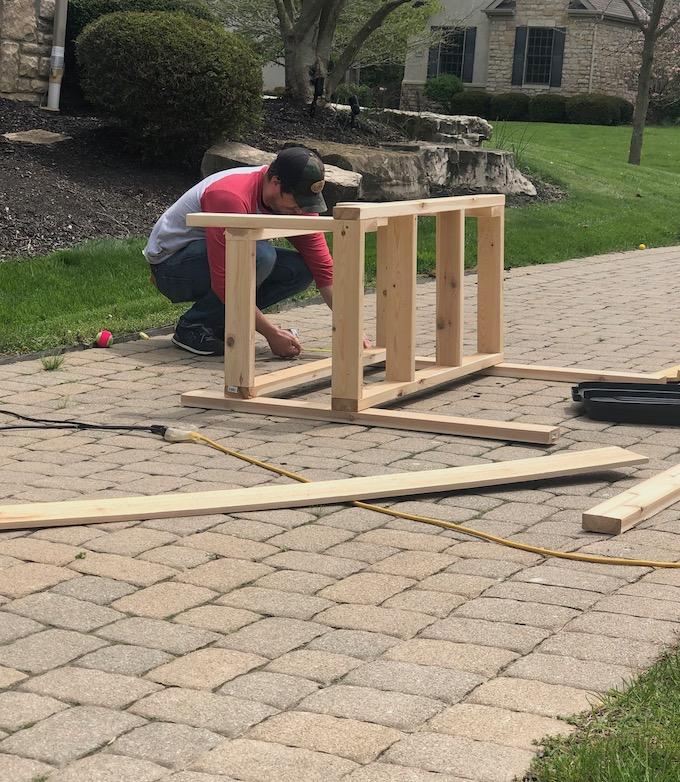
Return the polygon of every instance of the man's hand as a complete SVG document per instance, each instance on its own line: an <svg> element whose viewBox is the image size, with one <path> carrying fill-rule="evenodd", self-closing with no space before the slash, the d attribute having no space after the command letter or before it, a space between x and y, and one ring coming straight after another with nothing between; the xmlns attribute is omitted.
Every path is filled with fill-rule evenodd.
<svg viewBox="0 0 680 782"><path fill-rule="evenodd" d="M372 347L372 343L370 339L367 335L364 335L363 340L363 348L365 349L369 349Z"/></svg>
<svg viewBox="0 0 680 782"><path fill-rule="evenodd" d="M294 335L289 331L284 329L275 328L265 336L274 355L284 358L290 358L298 356L302 350L302 345Z"/></svg>

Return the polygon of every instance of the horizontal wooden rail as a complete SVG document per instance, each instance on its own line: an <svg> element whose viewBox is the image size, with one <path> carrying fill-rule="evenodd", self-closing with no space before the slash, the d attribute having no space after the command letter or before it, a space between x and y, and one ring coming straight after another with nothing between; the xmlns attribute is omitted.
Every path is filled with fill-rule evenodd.
<svg viewBox="0 0 680 782"><path fill-rule="evenodd" d="M353 220L404 216L409 215L431 215L444 212L483 207L505 206L505 196L494 194L485 195L461 196L381 203L346 202L337 204L333 210L333 217L337 220Z"/></svg>
<svg viewBox="0 0 680 782"><path fill-rule="evenodd" d="M200 212L187 214L186 221L187 226L204 227L215 227L239 229L297 229L326 232L333 231L336 226L336 221L331 217L322 217L275 215L245 215L241 213L218 213Z"/></svg>

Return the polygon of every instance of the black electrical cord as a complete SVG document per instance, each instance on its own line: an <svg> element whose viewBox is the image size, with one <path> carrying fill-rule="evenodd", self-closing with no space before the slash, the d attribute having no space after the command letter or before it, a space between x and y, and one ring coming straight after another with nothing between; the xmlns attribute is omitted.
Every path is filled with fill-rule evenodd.
<svg viewBox="0 0 680 782"><path fill-rule="evenodd" d="M0 431L15 430L46 429L63 429L84 431L89 430L134 431L148 432L157 435L164 436L168 427L163 425L139 425L129 424L125 425L105 424L96 424L68 419L64 420L59 420L39 418L24 415L5 409L0 409L0 413L21 420L29 422L29 424L12 424L0 425Z"/></svg>

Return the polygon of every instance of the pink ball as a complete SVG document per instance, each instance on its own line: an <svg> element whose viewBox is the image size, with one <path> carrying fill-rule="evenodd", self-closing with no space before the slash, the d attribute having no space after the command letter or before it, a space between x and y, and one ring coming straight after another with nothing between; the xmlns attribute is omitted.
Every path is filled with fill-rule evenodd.
<svg viewBox="0 0 680 782"><path fill-rule="evenodd" d="M113 341L113 336L111 332L107 330L101 330L97 335L95 342L95 346L102 348L106 348L110 347Z"/></svg>

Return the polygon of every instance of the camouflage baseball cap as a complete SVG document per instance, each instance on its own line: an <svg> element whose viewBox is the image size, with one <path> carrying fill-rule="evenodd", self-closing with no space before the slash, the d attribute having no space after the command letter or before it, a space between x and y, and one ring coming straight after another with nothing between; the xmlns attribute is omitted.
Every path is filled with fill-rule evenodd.
<svg viewBox="0 0 680 782"><path fill-rule="evenodd" d="M277 176L281 179L282 185L286 192L291 192L298 206L305 211L321 213L327 211L327 206L322 194L325 181L324 165L319 156L311 150L304 147L288 147L279 152L274 162L273 167Z"/></svg>

